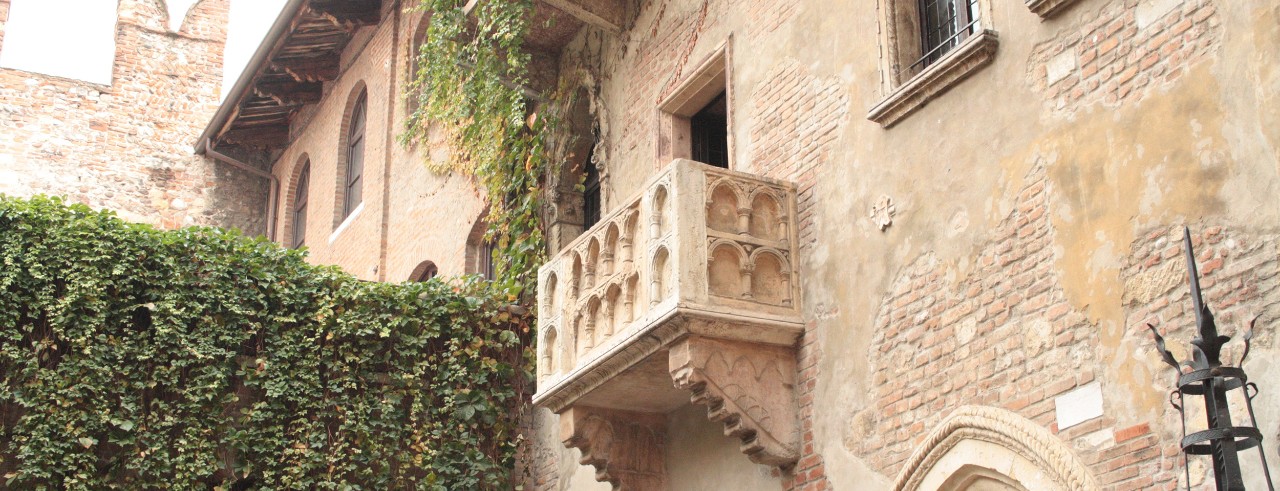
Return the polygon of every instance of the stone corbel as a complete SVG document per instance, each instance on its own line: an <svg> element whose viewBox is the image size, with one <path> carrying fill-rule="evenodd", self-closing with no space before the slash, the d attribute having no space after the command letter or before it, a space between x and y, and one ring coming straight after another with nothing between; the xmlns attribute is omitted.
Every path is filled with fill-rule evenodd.
<svg viewBox="0 0 1280 491"><path fill-rule="evenodd" d="M758 464L786 467L795 463L799 458L801 437L795 394L796 362L794 348L690 336L672 345L669 354L669 369L677 387L692 392L691 402L707 406L709 420L724 424L725 434L741 439L741 451Z"/></svg>
<svg viewBox="0 0 1280 491"><path fill-rule="evenodd" d="M1067 7L1078 0L1026 0L1026 5L1030 10L1038 15L1043 19L1047 19L1056 15L1060 12L1065 11Z"/></svg>
<svg viewBox="0 0 1280 491"><path fill-rule="evenodd" d="M566 447L579 449L582 455L580 464L594 466L597 481L611 483L614 491L661 491L667 489L667 479L665 471L666 420L664 415L575 406L560 414L561 436Z"/></svg>

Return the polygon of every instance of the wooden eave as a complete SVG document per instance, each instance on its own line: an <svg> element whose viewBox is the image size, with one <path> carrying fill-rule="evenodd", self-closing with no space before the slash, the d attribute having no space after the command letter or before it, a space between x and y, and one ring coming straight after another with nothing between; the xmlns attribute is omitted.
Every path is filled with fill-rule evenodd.
<svg viewBox="0 0 1280 491"><path fill-rule="evenodd" d="M341 54L359 28L379 24L382 13L382 0L296 0L286 7L249 67L235 89L228 98L203 137L211 139L215 146L222 144L261 149L271 151L281 149L288 143L291 117L303 106L319 102L323 94L323 84L336 79L341 71Z"/></svg>

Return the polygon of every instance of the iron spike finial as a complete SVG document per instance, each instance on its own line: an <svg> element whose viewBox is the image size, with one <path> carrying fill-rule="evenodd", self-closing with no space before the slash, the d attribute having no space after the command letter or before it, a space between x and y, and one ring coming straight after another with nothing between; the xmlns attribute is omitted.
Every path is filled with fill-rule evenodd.
<svg viewBox="0 0 1280 491"><path fill-rule="evenodd" d="M1194 368L1199 369L1214 367L1221 364L1220 359L1222 346L1231 338L1227 336L1219 336L1213 314L1204 303L1198 276L1194 250L1189 230L1184 225L1184 245L1188 266L1188 271L1191 294L1196 321L1198 336L1192 340L1192 364Z"/></svg>

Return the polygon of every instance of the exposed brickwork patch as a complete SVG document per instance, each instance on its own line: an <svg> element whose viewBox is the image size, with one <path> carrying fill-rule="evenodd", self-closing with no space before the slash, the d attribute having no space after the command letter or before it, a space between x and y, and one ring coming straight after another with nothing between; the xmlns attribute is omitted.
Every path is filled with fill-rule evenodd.
<svg viewBox="0 0 1280 491"><path fill-rule="evenodd" d="M798 187L797 206L800 245L805 249L816 241L813 219L817 170L828 163L831 151L848 117L849 99L838 80L815 77L796 61L790 60L773 68L751 95L751 113L745 119L753 122L750 128L750 156L742 170L760 175L795 181Z"/></svg>
<svg viewBox="0 0 1280 491"><path fill-rule="evenodd" d="M1051 40L1037 45L1028 62L1028 78L1034 89L1051 101L1055 110L1068 111L1080 106L1098 103L1114 106L1125 100L1140 98L1153 87L1175 80L1190 66L1215 50L1221 43L1222 31L1215 0L1115 0L1099 8L1096 14L1079 15L1081 20L1067 27Z"/></svg>
<svg viewBox="0 0 1280 491"><path fill-rule="evenodd" d="M930 253L906 267L881 305L872 347L874 402L851 426L864 428L847 437L845 445L886 476L896 475L923 435L940 422L952 408L970 404L1004 407L1050 429L1070 444L1106 489L1171 489L1175 484L1176 445L1173 439L1152 433L1148 422L1121 426L1109 413L1059 432L1055 422L1054 398L1081 385L1093 382L1108 361L1101 359L1099 328L1069 304L1054 263L1054 230L1049 216L1050 196L1043 167L1030 172L1012 213L996 227L991 240L976 256L976 265L963 278Z"/></svg>

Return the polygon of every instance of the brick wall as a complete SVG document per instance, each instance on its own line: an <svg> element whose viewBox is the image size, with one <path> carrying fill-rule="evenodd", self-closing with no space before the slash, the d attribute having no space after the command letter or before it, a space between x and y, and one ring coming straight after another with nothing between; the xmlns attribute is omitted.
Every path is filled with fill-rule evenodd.
<svg viewBox="0 0 1280 491"><path fill-rule="evenodd" d="M858 418L860 428L849 441L878 471L894 477L920 441L953 408L970 404L1004 407L1057 432L1054 398L1092 381L1105 369L1097 326L1087 321L1085 314L1069 305L1053 260L1055 235L1050 217L1054 210L1043 167L1037 167L1027 177L1013 212L999 224L989 242L976 253L976 266L963 274L941 263L932 255L923 255L901 273L878 312L873 346L875 403ZM1173 489L1175 456L1161 454L1160 448L1175 448L1171 435L1154 435L1146 424L1121 428L1112 417L1102 417L1065 430L1058 435L1072 443L1106 489Z"/></svg>
<svg viewBox="0 0 1280 491"><path fill-rule="evenodd" d="M403 132L407 114L404 91L414 33L421 21L421 12L405 12L402 2L386 1L381 23L360 29L341 55L341 73L335 81L325 83L323 100L296 113L291 123L291 141L271 169L282 182L282 195L278 208L277 237L285 244L291 239L295 183L300 164L309 159L311 163L306 245L313 263L337 265L363 279L394 282L407 281L414 269L427 260L436 264L442 277L466 273L466 237L480 215L484 200L468 178L450 173L437 173L428 169L428 160L445 161L450 157L443 138L438 134L431 145L403 146L394 138ZM345 171L345 135L352 105L361 89L367 94L363 196L361 211L348 218L341 217L342 195L341 177Z"/></svg>
<svg viewBox="0 0 1280 491"><path fill-rule="evenodd" d="M217 107L229 0L204 0L189 12L179 32L167 31L167 14L158 0L128 0L120 2L112 85L108 86L14 70L0 69L0 123L7 129L0 137L0 192L12 195L52 194L95 207L115 209L123 218L169 228L191 225L234 226L255 233L263 230L262 209L267 188L263 180L194 155L191 147ZM0 2L0 13L8 13L8 1Z"/></svg>
<svg viewBox="0 0 1280 491"><path fill-rule="evenodd" d="M1059 110L1069 110L1097 102L1113 105L1130 98L1137 98L1150 89L1175 80L1193 63L1203 58L1219 46L1222 34L1221 23L1211 0L1161 1L1115 0L1094 8L1078 22L1067 23L1054 38L1035 47L1028 65L1030 82Z"/></svg>

